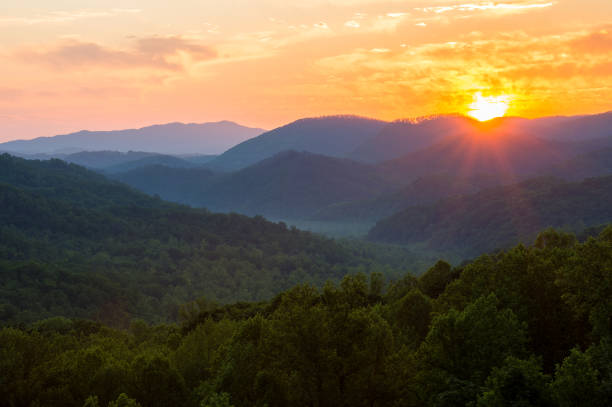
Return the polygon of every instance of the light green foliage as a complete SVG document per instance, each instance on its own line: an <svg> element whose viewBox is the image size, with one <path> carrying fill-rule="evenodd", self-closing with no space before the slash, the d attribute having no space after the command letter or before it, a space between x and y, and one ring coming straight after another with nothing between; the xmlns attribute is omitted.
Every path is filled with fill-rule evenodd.
<svg viewBox="0 0 612 407"><path fill-rule="evenodd" d="M136 400L129 397L124 393L121 393L117 398L115 401L111 401L108 405L108 407L141 407L141 403L140 405Z"/></svg>
<svg viewBox="0 0 612 407"><path fill-rule="evenodd" d="M599 377L599 373L592 363L590 356L577 349L572 349L570 355L563 360L562 364L558 365L555 374L555 379L550 386L555 399L560 407L572 407L603 406L606 404L605 397Z"/></svg>
<svg viewBox="0 0 612 407"><path fill-rule="evenodd" d="M492 294L486 297L481 297L461 311L451 310L446 314L438 316L432 321L431 328L420 350L428 365L443 370L460 379L471 380L477 383L482 383L493 367L500 366L507 356L522 356L525 352L525 345L527 338L525 331L525 324L520 322L512 311L508 309L498 309L498 299Z"/></svg>

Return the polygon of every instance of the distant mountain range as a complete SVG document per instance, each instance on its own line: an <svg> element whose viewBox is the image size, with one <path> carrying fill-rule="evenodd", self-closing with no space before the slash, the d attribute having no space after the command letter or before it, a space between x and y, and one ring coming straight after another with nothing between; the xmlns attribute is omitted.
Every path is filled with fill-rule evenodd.
<svg viewBox="0 0 612 407"><path fill-rule="evenodd" d="M165 199L219 212L234 212L290 221L355 224L355 230L366 230L377 221L417 205L429 208L438 201L477 193L484 189L519 183L534 177L557 177L566 181L580 181L585 178L612 175L612 113L589 116L540 118L532 120L512 117L480 122L459 115L449 115L410 120L387 122L352 116L338 116L303 119L244 141L218 156L157 153L142 151L87 151L71 154L54 154L65 160L95 169L145 192ZM45 158L50 155L39 154L31 157ZM116 134L107 140L120 140Z"/></svg>
<svg viewBox="0 0 612 407"><path fill-rule="evenodd" d="M247 141L205 164L212 172L197 168L180 168L166 169L162 166L147 166L117 174L116 178L146 192L167 199L222 212L235 212L252 215L258 214L277 219L313 220L327 222L374 222L413 205L428 205L446 197L477 192L483 188L516 183L531 177L555 176L570 180L612 174L612 158L604 152L612 150L612 137L602 138L603 131L583 132L583 139L557 140L550 131L542 138L524 130L527 123L537 123L526 119L508 118L482 123L459 116L444 116L409 122L384 123L356 117L344 116L302 120ZM242 157L241 165L285 147L295 145L330 152L326 155L303 151L283 151L232 172L226 172L232 167L230 157ZM387 161L364 163L338 156L360 154L364 161L376 161L365 157L370 150L375 157L391 156L385 151L386 143L396 146L395 153L412 149L416 150ZM540 119L550 130L557 121L572 122L569 118ZM343 136L334 142L332 129L343 128ZM353 141L349 136L350 130L361 129ZM601 124L601 116L593 116L596 122ZM285 144L274 141L284 137ZM586 128L600 128L586 123ZM581 117L580 122L585 123L588 118ZM373 140L379 140L378 150ZM378 135L371 136L378 127Z"/></svg>
<svg viewBox="0 0 612 407"><path fill-rule="evenodd" d="M382 178L375 167L349 160L304 152L286 151L243 169L232 173L214 173L203 168L178 169L159 166L150 166L114 175L115 179L119 180L150 194L157 194L162 198L198 206L204 206L213 211L241 213L251 215L262 215L273 218L296 219L308 218L322 208L340 202L346 202L366 199L393 190L396 186Z"/></svg>
<svg viewBox="0 0 612 407"><path fill-rule="evenodd" d="M373 137L386 126L387 122L354 116L332 116L328 117L302 119L262 134L252 139L237 145L222 154L210 163L210 168L225 171L233 171L241 169L284 151L293 150L298 152L302 151L334 157L348 157L360 144Z"/></svg>
<svg viewBox="0 0 612 407"><path fill-rule="evenodd" d="M444 115L428 117L412 120L400 120L392 122L386 122L353 116L337 116L302 119L260 135L235 146L210 162L209 167L215 170L228 171L239 170L283 151L291 150L307 152L375 164L403 157L420 151L454 137L472 138L476 136L487 138L499 138L536 137L540 140L560 145L567 143L584 143L588 141L592 144L596 144L597 140L606 139L612 136L612 112L595 115L570 117L549 117L537 119L527 119L510 117L496 119L482 123L468 117L457 115Z"/></svg>
<svg viewBox="0 0 612 407"><path fill-rule="evenodd" d="M219 154L231 147L257 136L266 131L262 129L245 127L229 121L195 124L172 123L152 126L136 129L109 131L85 131L51 137L43 137L30 140L17 140L0 144L0 151L30 154L47 153L45 154L72 153L82 151L99 151L104 150L124 152L131 151L153 152L173 155L182 154Z"/></svg>

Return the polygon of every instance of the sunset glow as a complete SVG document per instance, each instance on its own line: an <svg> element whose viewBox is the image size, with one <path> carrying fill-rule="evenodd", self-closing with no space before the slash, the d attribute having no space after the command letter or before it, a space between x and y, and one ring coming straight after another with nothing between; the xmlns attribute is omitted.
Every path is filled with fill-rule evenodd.
<svg viewBox="0 0 612 407"><path fill-rule="evenodd" d="M64 133L85 129L109 130L175 121L190 122L232 120L246 125L270 129L302 117L339 114L354 114L388 120L467 111L476 91L485 95L517 95L507 109L507 115L529 117L596 113L611 110L612 73L612 2L597 0L504 0L499 2L451 0L315 0L307 2L294 0L239 0L228 2L177 0L170 5L163 0L92 0L85 3L76 1L24 0L0 5L0 141Z"/></svg>
<svg viewBox="0 0 612 407"><path fill-rule="evenodd" d="M484 97L481 92L477 92L474 96L474 102L469 106L471 110L468 113L468 115L480 121L485 121L504 116L509 107L509 96L504 95L502 96L492 96Z"/></svg>

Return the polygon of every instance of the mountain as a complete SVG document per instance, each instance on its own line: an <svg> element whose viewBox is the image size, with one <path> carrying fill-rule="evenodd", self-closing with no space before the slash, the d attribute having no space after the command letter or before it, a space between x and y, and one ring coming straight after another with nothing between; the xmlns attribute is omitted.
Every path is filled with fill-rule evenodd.
<svg viewBox="0 0 612 407"><path fill-rule="evenodd" d="M509 246L521 241L526 242L534 239L538 231L552 226L578 232L588 227L612 222L612 176L587 179L574 183L552 178L538 178L509 186L487 189L474 194L448 198L430 206L413 206L378 222L368 235L370 240L406 244L424 244L433 249L459 252L465 255L474 255L479 253Z"/></svg>
<svg viewBox="0 0 612 407"><path fill-rule="evenodd" d="M612 147L605 147L587 153L578 155L566 161L552 166L549 170L550 174L570 180L578 180L589 177L609 175L612 174Z"/></svg>
<svg viewBox="0 0 612 407"><path fill-rule="evenodd" d="M302 219L309 216L321 208L334 203L365 199L390 190L393 186L382 178L373 167L345 159L336 158L303 152L288 151L264 160L257 164L231 174L219 181L207 190L202 202L204 206L215 211L233 211L252 215L259 214L273 218L290 219Z"/></svg>
<svg viewBox="0 0 612 407"><path fill-rule="evenodd" d="M484 123L479 122L471 118L459 115L444 115L428 117L412 120L399 120L388 124L374 137L367 140L353 151L348 157L360 161L374 163L395 159L407 154L426 148L452 136L467 136L480 134L485 130L518 136L531 135L541 139L559 142L576 142L597 148L598 142L610 146L609 140L612 136L612 112L594 115L566 117L547 117L535 119L527 119L515 117L503 117Z"/></svg>
<svg viewBox="0 0 612 407"><path fill-rule="evenodd" d="M355 160L371 163L375 163L390 160L415 151L420 150L438 142L447 137L453 135L461 134L469 131L472 125L473 119L457 115L442 115L413 120L400 120L387 124L376 136L366 140L347 156Z"/></svg>
<svg viewBox="0 0 612 407"><path fill-rule="evenodd" d="M391 180L408 182L424 175L440 173L451 173L464 178L480 174L484 174L498 178L499 182L508 183L519 180L530 175L539 175L548 171L557 163L567 161L587 148L575 143L564 143L543 139L530 134L510 131L502 122L491 121L480 125L468 134L450 136L429 147L380 164L379 168Z"/></svg>
<svg viewBox="0 0 612 407"><path fill-rule="evenodd" d="M110 177L133 187L150 195L156 195L165 200L189 205L197 207L202 207L204 197L207 196L207 190L212 183L222 178L222 176L206 168L200 167L195 168L181 167L172 167L157 164L159 165L148 165L127 170L123 172L107 173Z"/></svg>
<svg viewBox="0 0 612 407"><path fill-rule="evenodd" d="M0 151L32 154L37 153L48 153L109 150L122 152L133 151L154 152L166 154L218 154L237 144L261 134L265 130L254 128L248 128L229 121L195 124L172 123L152 126L136 129L109 131L85 131L51 137L43 137L30 140L17 140L0 144Z"/></svg>
<svg viewBox="0 0 612 407"><path fill-rule="evenodd" d="M158 155L154 153L129 151L128 152L110 151L83 151L75 153L58 155L59 156L47 155L44 159L58 158L64 161L72 163L89 168L96 169L103 169L109 167L143 159L144 158L154 157ZM28 158L27 156L22 158Z"/></svg>
<svg viewBox="0 0 612 407"><path fill-rule="evenodd" d="M497 184L496 178L488 177L483 175L466 178L458 177L451 174L435 174L421 177L401 189L375 197L375 198L362 201L355 201L333 204L317 212L311 219L319 221L346 222L373 222L389 216L410 206L431 204L443 198L455 195L474 193L485 187L490 187Z"/></svg>
<svg viewBox="0 0 612 407"><path fill-rule="evenodd" d="M391 190L396 187L382 178L374 167L346 159L330 157L305 152L287 151L278 154L246 168L232 173L215 173L203 168L181 169L173 169L161 166L151 166L112 176L117 179L150 194L155 194L165 199L197 206L203 206L211 210L221 212L236 212L249 215L262 215L276 219L305 219L328 205L351 201L368 199Z"/></svg>
<svg viewBox="0 0 612 407"><path fill-rule="evenodd" d="M294 150L299 152L304 151L334 157L346 157L361 144L376 135L387 123L382 121L353 116L332 116L328 117L302 119L260 135L235 146L222 154L210 163L210 168L225 171L233 171L244 168L283 151Z"/></svg>
<svg viewBox="0 0 612 407"><path fill-rule="evenodd" d="M123 326L136 316L151 321L176 320L179 305L203 296L214 301L261 300L303 281L320 285L329 279L337 280L347 273L379 266L371 259L331 240L267 221L261 217L249 218L244 216L215 214L161 201L79 166L58 160L38 161L20 159L5 154L0 156L0 311L2 322L25 322L57 315L92 318Z"/></svg>
<svg viewBox="0 0 612 407"><path fill-rule="evenodd" d="M103 171L109 173L119 173L154 165L159 165L172 168L190 168L199 166L195 163L175 156L157 154L154 155L124 162L102 168Z"/></svg>
<svg viewBox="0 0 612 407"><path fill-rule="evenodd" d="M573 141L577 142L596 139L603 139L612 137L612 112L598 114L581 116L558 117L535 119L527 121L523 124L523 128L537 134L542 138L551 139L559 141Z"/></svg>

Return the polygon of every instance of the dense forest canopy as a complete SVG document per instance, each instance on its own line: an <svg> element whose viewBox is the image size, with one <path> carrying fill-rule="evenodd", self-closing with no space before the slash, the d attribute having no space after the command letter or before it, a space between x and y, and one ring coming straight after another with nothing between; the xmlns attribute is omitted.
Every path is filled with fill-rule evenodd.
<svg viewBox="0 0 612 407"><path fill-rule="evenodd" d="M300 284L266 302L219 306L202 300L183 306L180 325L150 325L135 319L127 330L116 330L95 322L77 319L54 318L0 330L0 398L3 406L52 405L71 406L402 406L607 406L612 398L612 226L580 244L574 236L550 230L541 233L532 247L519 246L507 251L481 257L456 269L441 260L418 279L410 275L389 285L379 273L347 275L339 284L328 283L321 290L309 284Z"/></svg>
<svg viewBox="0 0 612 407"><path fill-rule="evenodd" d="M263 300L300 282L309 282L319 286L328 280L338 281L345 273L379 271L391 276L406 272L389 256L372 245L347 243L341 245L332 240L268 221L261 217L250 218L234 214L225 215L163 202L80 167L57 160L31 161L4 155L0 159L0 252L0 320L7 322L28 322L55 315L94 318L116 325L125 324L131 317L139 316L148 321L164 321L176 319L179 305L203 296L214 301ZM402 249L396 249L405 257L411 255Z"/></svg>

